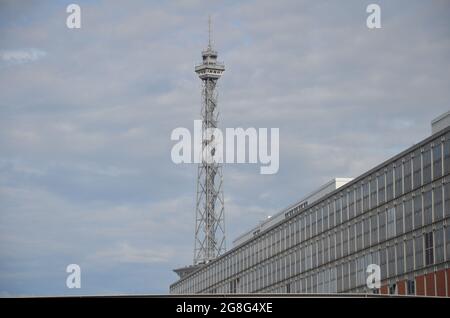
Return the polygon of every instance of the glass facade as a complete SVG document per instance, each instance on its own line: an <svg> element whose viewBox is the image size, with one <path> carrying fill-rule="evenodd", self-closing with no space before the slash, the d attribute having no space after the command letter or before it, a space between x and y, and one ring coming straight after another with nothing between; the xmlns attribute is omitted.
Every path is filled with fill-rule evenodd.
<svg viewBox="0 0 450 318"><path fill-rule="evenodd" d="M369 264L379 264L383 284L388 284L388 292L398 292L397 281L405 281L405 294L415 294L419 288L414 279L417 275L426 273L431 269L448 268L450 263L450 133L448 129L427 139L306 207L293 207L294 211L284 220L231 250L171 285L170 292L174 294L193 293L312 293L373 292L366 287L366 269Z"/></svg>

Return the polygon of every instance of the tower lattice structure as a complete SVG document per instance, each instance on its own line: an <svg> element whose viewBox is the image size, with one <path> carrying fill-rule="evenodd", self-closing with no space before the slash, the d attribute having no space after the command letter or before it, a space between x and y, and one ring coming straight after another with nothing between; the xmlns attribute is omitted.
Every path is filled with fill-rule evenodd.
<svg viewBox="0 0 450 318"><path fill-rule="evenodd" d="M200 158L201 162L198 167L196 205L195 245L194 250L194 264L206 263L224 253L226 249L224 207L222 163L213 161L217 145L214 140L214 136L210 134L211 129L217 128L219 114L217 100L217 83L225 69L224 64L217 61L217 52L212 48L211 39L211 21L209 18L209 33L208 46L206 50L202 51L202 63L196 66L195 70L202 82L202 106L201 110L202 124L202 141Z"/></svg>

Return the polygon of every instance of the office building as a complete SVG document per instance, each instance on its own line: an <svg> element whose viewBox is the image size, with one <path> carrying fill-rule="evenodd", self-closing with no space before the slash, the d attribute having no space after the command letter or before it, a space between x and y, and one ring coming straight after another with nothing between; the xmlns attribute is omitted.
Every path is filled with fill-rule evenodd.
<svg viewBox="0 0 450 318"><path fill-rule="evenodd" d="M170 286L170 293L178 294L276 293L367 293L450 296L450 111L433 121L432 135L354 179L335 179L296 204L282 211L236 239L233 248L207 263L198 265ZM366 270L369 264L378 264L381 270L381 288L369 289L366 284L367 276Z"/></svg>

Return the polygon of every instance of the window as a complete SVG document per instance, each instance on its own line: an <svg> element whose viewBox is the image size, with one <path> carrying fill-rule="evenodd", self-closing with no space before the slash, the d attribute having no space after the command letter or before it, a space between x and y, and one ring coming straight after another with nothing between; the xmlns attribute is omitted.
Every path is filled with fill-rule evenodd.
<svg viewBox="0 0 450 318"><path fill-rule="evenodd" d="M324 286L323 293L330 293L330 271L326 269L321 273L323 274Z"/></svg>
<svg viewBox="0 0 450 318"><path fill-rule="evenodd" d="M281 258L278 258L276 262L277 269L276 274L276 281L278 281L282 279L281 276L282 271L281 270L282 263L280 262L282 262ZM253 281L257 280L256 279L256 271L252 272L254 273Z"/></svg>
<svg viewBox="0 0 450 318"><path fill-rule="evenodd" d="M372 251L370 255L371 262L370 263L374 264L378 264L381 268L380 252L378 251ZM382 249L381 252L384 253L385 251L385 249Z"/></svg>
<svg viewBox="0 0 450 318"><path fill-rule="evenodd" d="M306 291L307 293L311 293L312 289L312 276L309 276L305 278L305 283Z"/></svg>
<svg viewBox="0 0 450 318"><path fill-rule="evenodd" d="M447 135L444 144L444 170L445 174L449 173L450 171L450 140Z"/></svg>
<svg viewBox="0 0 450 318"><path fill-rule="evenodd" d="M362 211L361 196L361 187L362 186L358 185L355 190L355 215L359 215Z"/></svg>
<svg viewBox="0 0 450 318"><path fill-rule="evenodd" d="M318 267L317 266L317 241L312 244L314 245L311 245L312 251L312 268Z"/></svg>
<svg viewBox="0 0 450 318"><path fill-rule="evenodd" d="M386 238L386 213L385 211L381 211L378 218L379 230L379 241L381 242L385 240Z"/></svg>
<svg viewBox="0 0 450 318"><path fill-rule="evenodd" d="M301 280L301 293L306 293L307 291L307 279L305 278Z"/></svg>
<svg viewBox="0 0 450 318"><path fill-rule="evenodd" d="M415 238L415 262L415 268L416 270L422 268L423 266L423 237L421 236L419 236Z"/></svg>
<svg viewBox="0 0 450 318"><path fill-rule="evenodd" d="M300 233L301 237L301 242L304 242L306 239L305 222L306 224L305 216L302 216L300 223L301 227Z"/></svg>
<svg viewBox="0 0 450 318"><path fill-rule="evenodd" d="M395 246L391 246L389 247L388 248L388 277L391 277L396 275L395 258Z"/></svg>
<svg viewBox="0 0 450 318"><path fill-rule="evenodd" d="M306 225L305 228L306 233L305 236L306 234L306 239L309 239L311 234L311 222L310 224L311 220L309 212L306 216L305 221Z"/></svg>
<svg viewBox="0 0 450 318"><path fill-rule="evenodd" d="M443 211L442 192L442 186L440 185L433 190L434 202L434 214L435 220L441 220L443 217Z"/></svg>
<svg viewBox="0 0 450 318"><path fill-rule="evenodd" d="M332 201L328 203L329 211L329 227L331 228L335 226L335 215L334 208L334 204Z"/></svg>
<svg viewBox="0 0 450 318"><path fill-rule="evenodd" d="M432 215L432 194L431 190L424 192L423 198L424 210L424 215L425 225L431 224L433 220Z"/></svg>
<svg viewBox="0 0 450 318"><path fill-rule="evenodd" d="M311 236L315 236L316 234L316 223L317 225L316 219L316 215L317 215L316 211L312 212L311 213Z"/></svg>
<svg viewBox="0 0 450 318"><path fill-rule="evenodd" d="M323 224L323 231L327 231L328 229L328 210L326 206L324 205L322 205Z"/></svg>
<svg viewBox="0 0 450 318"><path fill-rule="evenodd" d="M445 217L449 217L450 215L450 183L446 183L444 187L444 211Z"/></svg>
<svg viewBox="0 0 450 318"><path fill-rule="evenodd" d="M369 208L369 183L367 179L363 185L363 210L364 212L368 210Z"/></svg>
<svg viewBox="0 0 450 318"><path fill-rule="evenodd" d="M435 235L435 261L436 263L440 263L444 261L444 233L443 228L439 228L441 229L436 230Z"/></svg>
<svg viewBox="0 0 450 318"><path fill-rule="evenodd" d="M348 194L349 212L348 210L349 215L349 219L353 218L355 214L354 197L354 191L350 191Z"/></svg>
<svg viewBox="0 0 450 318"><path fill-rule="evenodd" d="M276 245L277 247L277 251L281 251L281 240L282 232L278 227L277 231L278 235L277 236L277 241ZM254 255L254 245L253 243L252 248L251 263L249 264L254 265L254 260L255 262Z"/></svg>
<svg viewBox="0 0 450 318"><path fill-rule="evenodd" d="M317 234L319 234L323 232L322 227L322 210L321 208L318 208L316 209L317 213Z"/></svg>
<svg viewBox="0 0 450 318"><path fill-rule="evenodd" d="M348 215L347 198L347 194L344 194L342 197L342 222L346 222L348 219Z"/></svg>
<svg viewBox="0 0 450 318"><path fill-rule="evenodd" d="M397 275L400 275L404 273L404 254L403 245L403 241L400 241L396 246L396 255L397 263L396 261L397 267Z"/></svg>
<svg viewBox="0 0 450 318"><path fill-rule="evenodd" d="M343 236L342 234L343 244L343 256L347 256L349 252L348 245L348 226L345 226L343 230Z"/></svg>
<svg viewBox="0 0 450 318"><path fill-rule="evenodd" d="M391 294L392 295L397 293L397 286L394 282L393 284L389 285L389 294Z"/></svg>
<svg viewBox="0 0 450 318"><path fill-rule="evenodd" d="M336 259L338 259L342 257L342 233L340 229L339 229L336 234Z"/></svg>
<svg viewBox="0 0 450 318"><path fill-rule="evenodd" d="M408 156L408 158L406 158L403 166L404 168L404 193L405 193L409 192L412 188L411 168L411 160Z"/></svg>
<svg viewBox="0 0 450 318"><path fill-rule="evenodd" d="M395 221L396 231L396 236L403 234L403 206L401 205L397 205L395 208L395 213L396 217Z"/></svg>
<svg viewBox="0 0 450 318"><path fill-rule="evenodd" d="M436 179L442 176L442 159L441 146L441 142L439 141L437 141L433 148L433 178Z"/></svg>
<svg viewBox="0 0 450 318"><path fill-rule="evenodd" d="M372 179L370 182L370 203L371 208L373 208L377 206L377 182L376 178L372 178Z"/></svg>
<svg viewBox="0 0 450 318"><path fill-rule="evenodd" d="M350 289L355 287L356 285L356 260L351 260L349 264L350 273L349 280L349 287Z"/></svg>
<svg viewBox="0 0 450 318"><path fill-rule="evenodd" d="M370 219L368 218L366 218L363 223L364 239L363 237L364 243L364 248L366 248L370 246Z"/></svg>
<svg viewBox="0 0 450 318"><path fill-rule="evenodd" d="M384 172L380 172L380 174L378 177L378 204L380 205L385 202L385 174Z"/></svg>
<svg viewBox="0 0 450 318"><path fill-rule="evenodd" d="M324 292L323 287L324 289L323 283L324 285L324 273L322 272L321 271L318 275L318 286L317 291L318 293L322 293Z"/></svg>
<svg viewBox="0 0 450 318"><path fill-rule="evenodd" d="M324 292L327 293L332 293L337 291L335 291L336 287L336 283L335 268L331 268L333 269L325 269L324 272ZM334 273L334 278L333 276Z"/></svg>
<svg viewBox="0 0 450 318"><path fill-rule="evenodd" d="M323 242L324 258L324 263L328 263L329 259L329 252L328 248L329 246L328 241L329 241L328 237L324 237Z"/></svg>
<svg viewBox="0 0 450 318"><path fill-rule="evenodd" d="M323 241L322 239L318 239L317 244L317 265L319 266L323 264L323 248L322 243L323 245Z"/></svg>
<svg viewBox="0 0 450 318"><path fill-rule="evenodd" d="M415 295L415 281L413 280L407 280L407 295Z"/></svg>
<svg viewBox="0 0 450 318"><path fill-rule="evenodd" d="M368 265L372 263L370 259L370 254L367 254L358 258L357 271L358 275L357 280L358 278L358 285L361 286L367 285L366 284L366 270Z"/></svg>
<svg viewBox="0 0 450 318"><path fill-rule="evenodd" d="M335 235L333 234L331 234L329 238L330 238L329 240L330 244L329 242L330 250L330 261L331 261L335 260Z"/></svg>
<svg viewBox="0 0 450 318"><path fill-rule="evenodd" d="M348 262L343 264L343 290L348 290L349 288L349 275L350 265Z"/></svg>
<svg viewBox="0 0 450 318"><path fill-rule="evenodd" d="M306 251L306 247L302 247L301 250L301 271L303 272L307 270L306 263L306 256L307 252Z"/></svg>
<svg viewBox="0 0 450 318"><path fill-rule="evenodd" d="M413 221L412 204L412 200L410 196L404 201L404 205L405 223L404 229L406 233L412 230L413 226Z"/></svg>
<svg viewBox="0 0 450 318"><path fill-rule="evenodd" d="M360 220L356 223L356 250L358 251L362 249L363 247L363 234L362 230L363 222L364 221Z"/></svg>
<svg viewBox="0 0 450 318"><path fill-rule="evenodd" d="M394 193L393 192L393 168L391 167L389 167L386 174L386 193L387 201L392 200L393 198Z"/></svg>
<svg viewBox="0 0 450 318"><path fill-rule="evenodd" d="M427 146L422 155L423 173L423 184L427 184L427 183L431 182L431 151L429 147L430 146Z"/></svg>
<svg viewBox="0 0 450 318"><path fill-rule="evenodd" d="M342 264L337 266L337 292L342 292L343 287L343 283L342 272L343 266Z"/></svg>
<svg viewBox="0 0 450 318"><path fill-rule="evenodd" d="M378 218L376 214L371 216L371 246L378 244Z"/></svg>
<svg viewBox="0 0 450 318"><path fill-rule="evenodd" d="M450 226L447 226L445 229L446 245L446 257L447 261L450 260Z"/></svg>
<svg viewBox="0 0 450 318"><path fill-rule="evenodd" d="M426 266L430 265L434 263L433 243L433 232L428 232L430 233L425 233L425 264Z"/></svg>
<svg viewBox="0 0 450 318"><path fill-rule="evenodd" d="M419 149L414 152L413 163L413 182L414 188L421 186L421 154Z"/></svg>
<svg viewBox="0 0 450 318"><path fill-rule="evenodd" d="M295 233L296 227L295 220L290 223L290 246L294 246L295 244ZM268 258L267 257L264 251L264 259ZM264 246L264 250L265 250L265 245ZM265 241L263 242L265 243Z"/></svg>
<svg viewBox="0 0 450 318"><path fill-rule="evenodd" d="M283 231L286 238L285 239L285 247L287 250L290 246L290 238L291 240L290 231L290 223L287 223ZM262 260L262 256L260 252L259 255L258 261L260 261Z"/></svg>
<svg viewBox="0 0 450 318"><path fill-rule="evenodd" d="M316 274L311 276L312 278L312 291L313 293L317 293L317 285L318 275Z"/></svg>
<svg viewBox="0 0 450 318"><path fill-rule="evenodd" d="M399 197L403 193L402 176L402 164L400 160L396 165L394 169L395 177L395 197Z"/></svg>
<svg viewBox="0 0 450 318"><path fill-rule="evenodd" d="M414 229L417 229L421 227L422 225L422 197L420 193L421 192L419 192L415 194L413 202L414 202Z"/></svg>
<svg viewBox="0 0 450 318"><path fill-rule="evenodd" d="M406 255L405 259L406 261L406 271L409 272L413 270L414 268L414 258L413 260L414 254L413 245L413 241L412 239L408 239L405 243Z"/></svg>
<svg viewBox="0 0 450 318"><path fill-rule="evenodd" d="M387 210L387 237L388 239L394 237L395 235L395 209L392 207Z"/></svg>
<svg viewBox="0 0 450 318"><path fill-rule="evenodd" d="M382 280L386 279L387 275L387 264L386 249L382 249L379 253L380 261L381 280Z"/></svg>
<svg viewBox="0 0 450 318"><path fill-rule="evenodd" d="M341 222L341 199L339 198L338 197L335 201L335 208L336 214L335 212L336 225L339 225Z"/></svg>
<svg viewBox="0 0 450 318"><path fill-rule="evenodd" d="M356 226L355 224L351 224L349 228L349 253L351 254L355 252L355 230Z"/></svg>

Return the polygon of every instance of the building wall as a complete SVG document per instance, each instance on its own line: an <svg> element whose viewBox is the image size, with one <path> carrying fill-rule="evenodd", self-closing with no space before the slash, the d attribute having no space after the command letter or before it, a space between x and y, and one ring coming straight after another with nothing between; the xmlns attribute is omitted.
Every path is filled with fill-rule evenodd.
<svg viewBox="0 0 450 318"><path fill-rule="evenodd" d="M352 181L310 206L298 208L282 223L261 233L254 238L234 248L190 275L171 285L170 292L175 294L192 293L315 293L368 292L428 295L449 295L450 239L450 129L445 129L387 161ZM382 287L375 291L366 288L366 267L373 263L381 266Z"/></svg>
<svg viewBox="0 0 450 318"><path fill-rule="evenodd" d="M432 122L432 134L434 134L447 127L450 126L450 111L449 111L434 119Z"/></svg>
<svg viewBox="0 0 450 318"><path fill-rule="evenodd" d="M330 193L334 191L346 183L352 180L352 178L335 178L324 185L320 188L304 198L295 204L263 221L256 227L253 228L249 231L240 236L233 241L233 247L237 246L245 242L261 232L275 225L280 222L284 221L286 214L290 214L291 212L295 211L297 207L301 208L305 207L309 204L313 203L319 199Z"/></svg>

